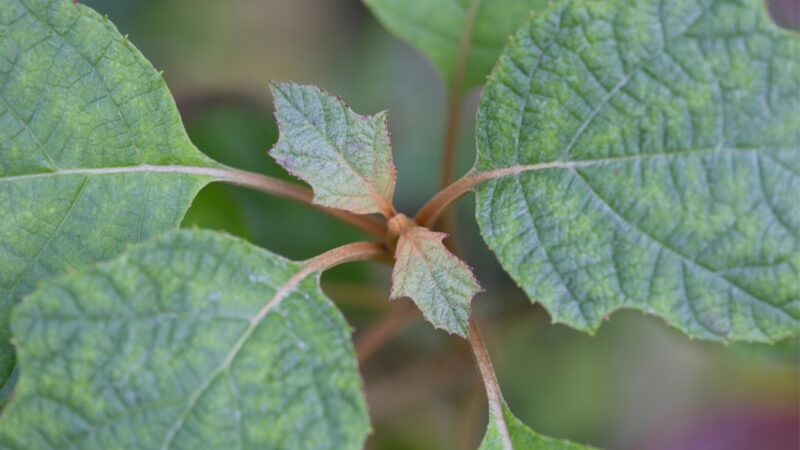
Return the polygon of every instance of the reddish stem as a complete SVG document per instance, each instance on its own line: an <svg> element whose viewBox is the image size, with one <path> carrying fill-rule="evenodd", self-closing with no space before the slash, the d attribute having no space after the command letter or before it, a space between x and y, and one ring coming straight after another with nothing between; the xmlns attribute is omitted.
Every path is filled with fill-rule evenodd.
<svg viewBox="0 0 800 450"><path fill-rule="evenodd" d="M384 240L386 233L385 225L371 217L353 214L345 211L318 205L312 203L313 193L310 189L282 180L264 175L230 168L220 170L216 169L209 169L210 175L215 176L219 179L239 185L251 188L274 195L292 200L320 211L347 224L351 225L368 234Z"/></svg>

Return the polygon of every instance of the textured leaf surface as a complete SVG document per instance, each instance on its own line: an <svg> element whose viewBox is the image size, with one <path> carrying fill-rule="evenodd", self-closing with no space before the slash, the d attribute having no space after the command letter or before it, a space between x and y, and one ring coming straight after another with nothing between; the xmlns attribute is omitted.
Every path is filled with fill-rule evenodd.
<svg viewBox="0 0 800 450"><path fill-rule="evenodd" d="M367 116L360 116L348 108L343 102L315 87L288 83L275 83L272 88L279 130L279 141L270 153L286 170L309 183L314 191L314 203L364 214L379 212L389 216L393 212L392 201L396 177L396 172L392 159L385 112Z"/></svg>
<svg viewBox="0 0 800 450"><path fill-rule="evenodd" d="M507 405L503 401L502 406L503 423L499 422L494 414L490 413L489 424L479 450L578 450L591 448L563 440L559 440L539 435L534 432L512 414Z"/></svg>
<svg viewBox="0 0 800 450"><path fill-rule="evenodd" d="M548 3L543 0L364 0L381 22L392 32L412 45L426 56L439 72L446 84L451 84L457 68L461 38L467 26L470 37L464 71L464 90L483 83L510 35L528 18L531 10L540 9ZM471 27L469 17L471 7L477 8Z"/></svg>
<svg viewBox="0 0 800 450"><path fill-rule="evenodd" d="M761 0L649 0L638 2L563 2L521 29L505 52L485 89L479 110L478 159L473 175L494 179L478 188L478 219L484 237L504 267L534 300L545 304L555 320L583 330L594 330L605 316L618 307L632 307L658 315L691 336L717 340L770 341L800 331L800 135L800 41L797 35L777 29L767 16Z"/></svg>
<svg viewBox="0 0 800 450"><path fill-rule="evenodd" d="M9 308L45 278L92 261L103 259L120 252L127 242L136 241L177 225L198 189L211 178L179 166L209 166L213 164L193 147L185 134L172 99L161 76L113 26L88 8L66 1L0 0L0 215L0 342L7 347L0 352L0 361L13 361L1 355L9 353Z"/></svg>
<svg viewBox="0 0 800 450"><path fill-rule="evenodd" d="M405 232L398 240L395 255L396 262L393 270L392 279L391 299L409 296L417 305L427 320L436 327L466 337L471 301L481 289L470 268L447 249L442 242L446 234L431 231L422 227L413 227Z"/></svg>
<svg viewBox="0 0 800 450"><path fill-rule="evenodd" d="M111 262L59 278L45 284L14 311L14 327L22 376L14 398L0 421L0 440L3 448L35 449L180 448L320 448L341 449L360 448L368 431L368 420L348 327L340 313L318 287L319 273L232 237L205 231L173 232L136 247Z"/></svg>

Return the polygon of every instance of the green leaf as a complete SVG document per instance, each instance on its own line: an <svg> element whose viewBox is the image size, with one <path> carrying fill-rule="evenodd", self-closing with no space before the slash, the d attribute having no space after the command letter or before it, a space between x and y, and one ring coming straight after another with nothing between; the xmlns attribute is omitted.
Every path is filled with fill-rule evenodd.
<svg viewBox="0 0 800 450"><path fill-rule="evenodd" d="M6 346L0 353L9 353L9 309L43 279L119 253L128 242L138 241L177 225L197 191L212 178L202 172L215 164L195 149L185 134L171 96L161 76L113 25L88 8L66 1L0 0L0 210L3 216L0 222L0 343ZM0 366L0 375L9 372Z"/></svg>
<svg viewBox="0 0 800 450"><path fill-rule="evenodd" d="M512 414L505 402L501 400L502 418L498 418L498 415L490 410L489 425L479 450L578 450L591 448L564 440L550 438L535 433Z"/></svg>
<svg viewBox="0 0 800 450"><path fill-rule="evenodd" d="M482 291L469 266L446 249L442 241L447 234L430 231L425 227L412 226L402 232L398 241L395 253L396 260L392 275L392 286L390 300L408 296L415 302L427 320L437 327L466 338L472 297Z"/></svg>
<svg viewBox="0 0 800 450"><path fill-rule="evenodd" d="M617 0L604 2L564 2L522 28L502 56L485 89L479 109L477 132L478 158L472 176L490 180L477 189L477 217L485 239L505 269L534 301L542 302L555 320L582 330L594 331L606 315L623 306L659 315L690 336L714 340L772 341L800 331L800 138L800 38L773 25L760 0L647 0L633 3Z"/></svg>
<svg viewBox="0 0 800 450"><path fill-rule="evenodd" d="M392 159L385 112L367 116L361 116L355 113L339 100L315 87L288 83L274 83L272 88L279 131L279 141L270 153L286 170L309 183L314 191L314 202L324 206L352 211L361 214L380 212L387 216L393 215L392 199L396 178L396 172Z"/></svg>
<svg viewBox="0 0 800 450"><path fill-rule="evenodd" d="M451 85L457 72L462 36L467 35L463 87L465 91L472 87L483 83L510 35L527 19L531 10L541 9L548 2L541 0L363 0L383 24L393 33L409 43L425 55L439 72L445 83Z"/></svg>
<svg viewBox="0 0 800 450"><path fill-rule="evenodd" d="M165 235L133 248L113 261L47 282L15 310L14 327L22 376L16 393L0 422L0 438L3 448L188 448L361 448L370 427L348 326L334 305L318 288L319 271L312 265L290 261L232 237L208 231L179 231Z"/></svg>

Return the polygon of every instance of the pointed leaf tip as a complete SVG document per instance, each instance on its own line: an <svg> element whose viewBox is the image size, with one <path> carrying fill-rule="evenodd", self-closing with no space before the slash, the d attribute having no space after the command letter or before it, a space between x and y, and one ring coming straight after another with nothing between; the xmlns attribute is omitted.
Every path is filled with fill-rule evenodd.
<svg viewBox="0 0 800 450"><path fill-rule="evenodd" d="M468 265L447 250L442 241L447 234L430 231L424 227L414 226L405 230L398 240L395 256L396 261L392 276L393 281L391 299L409 296L418 306L427 320L437 327L466 338L472 297L483 290Z"/></svg>
<svg viewBox="0 0 800 450"><path fill-rule="evenodd" d="M360 214L381 213L388 217L395 214L392 201L396 178L396 170L393 162L385 112L364 116L355 113L340 100L313 86L290 83L273 83L271 87L279 130L279 141L270 152L271 156L288 171L309 183L314 191L314 203L328 207L346 210Z"/></svg>

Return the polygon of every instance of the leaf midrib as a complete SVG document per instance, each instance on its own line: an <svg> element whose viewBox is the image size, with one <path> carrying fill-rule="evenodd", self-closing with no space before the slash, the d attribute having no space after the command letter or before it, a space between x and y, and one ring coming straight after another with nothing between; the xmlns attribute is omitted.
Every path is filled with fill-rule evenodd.
<svg viewBox="0 0 800 450"><path fill-rule="evenodd" d="M565 160L561 159L533 164L511 165L491 170L473 170L468 177L473 178L478 182L489 180L522 173L551 169L570 169L583 168L629 162L638 162L653 159L668 159L689 156L701 156L717 154L727 154L739 152L744 153L766 153L770 151L779 151L784 150L779 148L749 147L727 147L723 145L710 147L662 152L608 157L604 158Z"/></svg>
<svg viewBox="0 0 800 450"><path fill-rule="evenodd" d="M488 171L474 171L469 177L476 178L478 182L507 176L525 172L558 168L563 169L589 167L623 162L694 155L699 155L730 152L731 150L745 153L750 152L764 152L768 150L782 150L780 149L767 149L755 147L718 147L713 147L671 152L642 154L604 158L566 161L561 160L525 165L514 165ZM76 175L98 175L128 173L170 173L212 177L218 179L226 179L230 178L229 170L200 166L139 164L135 165L100 168L86 168L62 169L50 172L4 176L0 176L0 183L61 176Z"/></svg>
<svg viewBox="0 0 800 450"><path fill-rule="evenodd" d="M47 239L44 244L34 256L26 265L14 282L8 291L11 298L14 298L14 294L21 281L23 280L33 265L47 249L58 234L74 209L74 208L88 184L89 179L87 176L81 183L76 191L73 195L68 207L53 232Z"/></svg>
<svg viewBox="0 0 800 450"><path fill-rule="evenodd" d="M648 157L657 158L666 158L678 156L711 154L716 153L725 153L725 150L733 150L745 153L764 153L768 150L781 150L776 149L724 147L720 145L713 148L643 155L637 155L589 160L565 161L559 160L529 165L512 166L484 172L476 172L468 176L468 184L476 185L487 181L539 170L558 169L567 170L578 177L589 186L592 186L579 173L576 169L629 161L639 161ZM719 279L741 293L753 306L766 307L788 317L792 320L798 320L781 307L762 300L718 272L695 261L679 252L632 224L611 207L605 200L599 197L592 187L591 191L592 195L599 199L613 216L651 240L659 246L677 257L682 261L707 273Z"/></svg>
<svg viewBox="0 0 800 450"><path fill-rule="evenodd" d="M215 380L228 371L231 365L249 340L251 336L269 312L278 307L285 298L308 276L321 268L312 260L304 266L275 291L273 295L249 321L250 322L217 368L213 370L208 378L202 382L199 386L189 397L188 403L178 416L172 426L167 432L161 446L161 450L167 450L181 428L185 420L192 412L204 394L211 386Z"/></svg>
<svg viewBox="0 0 800 450"><path fill-rule="evenodd" d="M488 171L474 170L468 177L473 179L468 184L476 185L484 181L533 171L551 169L563 169L578 177L588 186L591 193L616 219L647 237L689 266L710 274L740 293L751 306L766 307L796 321L796 318L782 308L759 298L725 276L706 266L695 261L657 239L635 224L631 223L623 216L612 208L595 190L577 169L606 164L622 163L630 161L638 162L651 158L665 158L709 154L732 154L737 150L749 153L757 159L760 154L770 159L770 153L784 149L767 147L759 148L726 147L725 141L715 147L646 154L638 154L590 160L571 159L571 150L577 146L581 138L598 115L632 78L645 68L647 63L667 51L672 44L680 39L713 8L721 2L712 0L679 32L669 37L665 37L661 46L645 57L616 83L603 97L580 124L560 153L561 159L553 161L524 165L512 165ZM513 149L518 161L519 155L518 139ZM518 133L522 128L521 122L517 127ZM538 63L533 66L532 71L538 67ZM531 97L527 95L525 102Z"/></svg>
<svg viewBox="0 0 800 450"><path fill-rule="evenodd" d="M228 179L231 175L229 170L220 169L211 167L176 165L161 165L142 164L136 165L101 168L88 168L62 169L50 172L44 172L29 174L4 176L0 176L0 183L6 182L23 181L32 179L53 177L75 175L98 175L132 173L164 173L181 174L211 177L217 179Z"/></svg>

